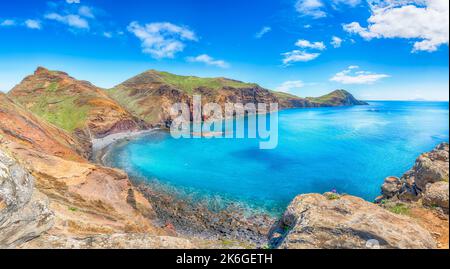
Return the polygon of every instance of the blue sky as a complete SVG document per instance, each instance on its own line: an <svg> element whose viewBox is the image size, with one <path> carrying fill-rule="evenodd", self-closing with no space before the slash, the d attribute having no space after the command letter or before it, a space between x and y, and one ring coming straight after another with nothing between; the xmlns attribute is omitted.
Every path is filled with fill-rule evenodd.
<svg viewBox="0 0 450 269"><path fill-rule="evenodd" d="M255 82L266 88L285 91L302 96L318 96L338 88L348 89L358 98L369 100L410 100L415 99L448 100L449 71L448 24L449 5L446 0L244 0L168 0L164 1L132 0L63 0L43 1L16 0L0 2L0 90L7 91L39 66L65 71L79 79L88 80L101 87L111 87L145 70L154 69L185 75L228 77L249 82Z"/></svg>

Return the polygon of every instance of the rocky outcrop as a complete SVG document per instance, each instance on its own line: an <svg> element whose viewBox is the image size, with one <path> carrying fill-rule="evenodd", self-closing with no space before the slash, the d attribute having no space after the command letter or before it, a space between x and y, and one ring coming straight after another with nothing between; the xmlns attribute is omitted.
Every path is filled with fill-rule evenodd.
<svg viewBox="0 0 450 269"><path fill-rule="evenodd" d="M381 201L384 199L396 199L402 201L417 201L423 198L424 205L431 206L438 206L448 213L449 204L448 200L449 162L449 143L442 143L430 152L422 154L416 161L412 169L405 173L400 179L395 177L388 177L382 186L382 196L376 200Z"/></svg>
<svg viewBox="0 0 450 269"><path fill-rule="evenodd" d="M19 160L23 160L23 165L31 172L35 179L35 187L49 197L51 210L55 212L55 224L50 233L56 235L62 234L73 235L84 235L120 233L129 232L151 232L156 234L165 232L153 225L152 220L155 215L152 207L149 203L132 185L127 175L119 170L104 167L86 162L80 162L64 159L29 149L25 149L14 143L8 142L0 145L9 150Z"/></svg>
<svg viewBox="0 0 450 269"><path fill-rule="evenodd" d="M334 248L393 248L410 249L435 248L436 244L429 232L416 223L411 218L392 213L374 204L352 196L343 196L328 193L324 195L316 194L301 195L295 198L286 211L281 219L272 229L270 236L272 246L280 248L300 249L323 248L327 249Z"/></svg>
<svg viewBox="0 0 450 269"><path fill-rule="evenodd" d="M47 197L34 189L34 178L19 164L12 158L0 149L0 248L13 248L41 235L44 232L50 229L54 223L54 213L49 209Z"/></svg>
<svg viewBox="0 0 450 269"><path fill-rule="evenodd" d="M449 181L449 143L442 143L430 152L421 155L417 160L413 168L404 175L403 177L405 181L414 182L414 187L418 193L425 191L428 184L443 181Z"/></svg>
<svg viewBox="0 0 450 269"><path fill-rule="evenodd" d="M46 236L22 245L21 248L26 249L105 249L192 249L197 248L189 240L181 238L166 236L159 236L148 234L135 234L130 233L126 234L98 235L81 238L79 237L68 237Z"/></svg>
<svg viewBox="0 0 450 269"><path fill-rule="evenodd" d="M445 213L449 214L449 183L447 182L441 181L432 184L428 184L426 190L423 194L423 203L425 206L432 207L438 207L443 209Z"/></svg>

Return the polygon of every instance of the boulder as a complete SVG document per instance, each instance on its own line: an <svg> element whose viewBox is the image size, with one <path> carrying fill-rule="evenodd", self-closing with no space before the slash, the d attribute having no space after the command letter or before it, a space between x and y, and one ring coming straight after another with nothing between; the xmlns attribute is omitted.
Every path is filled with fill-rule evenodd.
<svg viewBox="0 0 450 269"><path fill-rule="evenodd" d="M425 191L427 184L442 181L448 181L449 177L449 143L442 143L436 147L433 151L423 154L418 158L411 172L406 174L405 180L413 176L416 187L421 191Z"/></svg>
<svg viewBox="0 0 450 269"><path fill-rule="evenodd" d="M438 207L442 208L447 214L449 211L449 183L447 182L441 181L432 184L428 184L427 188L423 195L423 204L427 206Z"/></svg>
<svg viewBox="0 0 450 269"><path fill-rule="evenodd" d="M385 199L390 199L394 198L404 201L418 201L424 194L428 185L438 182L448 182L449 176L449 143L440 143L435 149L430 152L425 153L418 157L413 167L408 171L399 179L396 177L390 177L386 178L384 183L382 186L382 197L377 198L376 201L379 202Z"/></svg>
<svg viewBox="0 0 450 269"><path fill-rule="evenodd" d="M317 194L309 194L296 197L279 221L273 226L269 238L272 247L288 249L304 249L363 248L384 248L421 249L436 248L436 244L430 233L417 224L409 217L394 214L374 204L352 196L328 196Z"/></svg>
<svg viewBox="0 0 450 269"><path fill-rule="evenodd" d="M54 215L48 206L48 201L47 197L34 189L34 178L19 164L7 154L0 150L0 248L13 248L38 236L49 229L53 226Z"/></svg>
<svg viewBox="0 0 450 269"><path fill-rule="evenodd" d="M401 181L398 177L390 177L386 178L383 185L382 186L382 193L385 198L391 198L395 196L401 190L403 185Z"/></svg>

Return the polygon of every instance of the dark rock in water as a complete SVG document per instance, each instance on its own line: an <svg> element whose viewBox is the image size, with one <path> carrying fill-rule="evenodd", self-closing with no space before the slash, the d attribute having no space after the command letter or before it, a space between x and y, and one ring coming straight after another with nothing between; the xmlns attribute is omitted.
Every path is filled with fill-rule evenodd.
<svg viewBox="0 0 450 269"><path fill-rule="evenodd" d="M383 185L382 186L382 194L387 198L391 198L393 197L402 189L403 185L400 179L396 177L390 177L386 178Z"/></svg>
<svg viewBox="0 0 450 269"><path fill-rule="evenodd" d="M49 229L53 226L54 214L48 207L48 200L46 196L34 189L34 178L19 164L12 158L0 150L0 248L13 248L38 236Z"/></svg>

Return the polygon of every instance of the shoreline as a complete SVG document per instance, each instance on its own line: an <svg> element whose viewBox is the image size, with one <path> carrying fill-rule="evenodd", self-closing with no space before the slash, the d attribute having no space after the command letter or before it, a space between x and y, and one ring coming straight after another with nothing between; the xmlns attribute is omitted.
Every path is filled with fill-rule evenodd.
<svg viewBox="0 0 450 269"><path fill-rule="evenodd" d="M106 163L104 159L109 151L109 148L121 142L125 141L152 133L156 131L161 130L160 128L154 128L150 129L137 131L131 131L111 134L102 138L91 139L92 146L91 161L98 164L109 167Z"/></svg>
<svg viewBox="0 0 450 269"><path fill-rule="evenodd" d="M121 141L121 140L133 138L143 135L151 133L158 130L162 130L159 128L154 128L145 130L137 131L132 131L117 133L111 134L101 138L92 139L91 144L92 142L92 148L93 152L102 150L104 148Z"/></svg>
<svg viewBox="0 0 450 269"><path fill-rule="evenodd" d="M153 221L158 225L162 227L174 227L179 234L184 236L198 238L215 238L218 240L235 240L245 242L250 242L256 246L261 247L265 246L268 242L268 234L277 218L264 213L245 208L244 206L232 201L219 210L214 210L209 208L207 199L197 200L192 199L187 195L183 195L181 190L171 191L160 186L152 184L143 178L137 177L132 175L126 171L124 171L129 177L132 184L155 208L157 216ZM112 148L116 145L144 135L164 130L160 128L142 131L127 132L110 135L104 138L96 139L95 151L93 146L92 161L102 166L120 169L120 167L113 166L106 160Z"/></svg>

